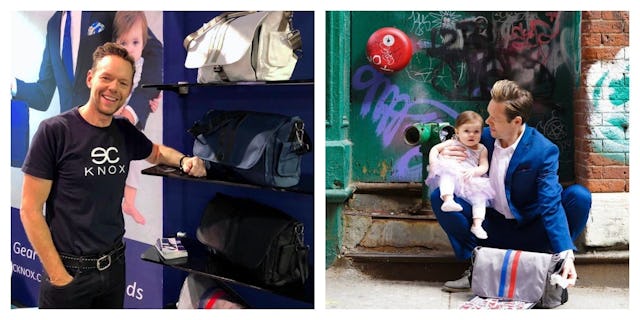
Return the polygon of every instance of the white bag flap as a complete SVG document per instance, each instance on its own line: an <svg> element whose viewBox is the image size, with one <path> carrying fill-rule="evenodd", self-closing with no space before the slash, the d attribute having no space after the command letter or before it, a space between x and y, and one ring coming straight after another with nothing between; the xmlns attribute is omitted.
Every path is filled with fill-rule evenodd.
<svg viewBox="0 0 640 320"><path fill-rule="evenodd" d="M211 65L226 65L234 63L243 57L252 43L255 31L269 12L264 11L246 15L235 19L226 26L222 23L220 23L206 32L204 36L197 38L190 42L185 63L185 68L198 68ZM213 51L216 46L215 41L222 41L220 53L215 57ZM224 32L223 39L215 39L219 31Z"/></svg>

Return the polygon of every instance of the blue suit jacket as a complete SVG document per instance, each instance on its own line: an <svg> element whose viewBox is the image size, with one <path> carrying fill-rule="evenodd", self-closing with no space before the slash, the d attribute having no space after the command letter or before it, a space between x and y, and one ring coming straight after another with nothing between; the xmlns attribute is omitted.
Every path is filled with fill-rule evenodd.
<svg viewBox="0 0 640 320"><path fill-rule="evenodd" d="M86 76L92 64L92 55L95 49L106 42L112 41L114 12L82 11L80 38L75 73L75 79L73 83L67 78L60 53L60 28L62 16L62 11L56 11L47 23L46 42L41 64L38 81L34 83L26 83L18 79L15 99L26 102L31 109L44 110L48 109L57 85L59 92L61 113L88 101L90 92L86 84ZM149 31L149 39L142 53L145 60L145 67L141 75L140 83L162 83L162 43ZM150 111L148 101L158 96L159 91L153 88L142 88L138 87L134 91L129 102L139 116L141 128L145 123ZM103 24L104 28L100 33L88 34L89 27L96 22Z"/></svg>
<svg viewBox="0 0 640 320"><path fill-rule="evenodd" d="M561 202L561 194L563 190L558 177L558 165L559 151L556 145L549 140L534 128L527 126L510 162L505 177L505 188L507 200L514 216L521 227L537 218L541 218L547 232L548 237L554 252L559 252L570 249L576 249L570 236L566 214ZM493 154L495 138L491 137L489 128L485 128L482 137L481 141L487 148L490 162Z"/></svg>

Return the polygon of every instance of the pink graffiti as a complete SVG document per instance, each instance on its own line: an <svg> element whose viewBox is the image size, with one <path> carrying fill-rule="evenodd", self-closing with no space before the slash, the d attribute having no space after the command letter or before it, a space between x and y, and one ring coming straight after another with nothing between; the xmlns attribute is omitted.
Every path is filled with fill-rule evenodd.
<svg viewBox="0 0 640 320"><path fill-rule="evenodd" d="M542 49L560 34L560 23L557 19L558 12L548 12L546 13L552 25L538 18L534 18L524 21L514 22L510 30L507 49L513 50L516 52L521 52L533 49L537 49L540 56L540 62L545 63L548 57Z"/></svg>

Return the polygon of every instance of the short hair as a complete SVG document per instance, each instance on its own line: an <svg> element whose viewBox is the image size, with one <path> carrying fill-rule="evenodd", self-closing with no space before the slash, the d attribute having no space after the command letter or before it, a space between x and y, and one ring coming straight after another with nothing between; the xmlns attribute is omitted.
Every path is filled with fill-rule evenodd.
<svg viewBox="0 0 640 320"><path fill-rule="evenodd" d="M137 21L141 23L143 42L143 47L146 46L147 42L149 36L147 31L148 29L148 23L145 15L143 11L117 11L114 18L113 27L113 41L116 41L119 36L128 31L134 26Z"/></svg>
<svg viewBox="0 0 640 320"><path fill-rule="evenodd" d="M524 123L526 123L530 116L533 104L533 98L531 93L527 90L519 86L516 82L509 80L500 80L495 82L491 90L491 97L494 101L506 104L505 114L509 122L517 116L521 117Z"/></svg>
<svg viewBox="0 0 640 320"><path fill-rule="evenodd" d="M470 122L474 122L475 121L480 123L481 127L483 126L484 121L481 115L474 111L469 110L461 112L456 118L455 123L455 128L459 128L460 126Z"/></svg>
<svg viewBox="0 0 640 320"><path fill-rule="evenodd" d="M102 59L107 56L113 55L118 56L126 60L130 64L133 71L132 74L132 80L133 78L133 73L135 73L135 62L133 58L129 54L127 50L122 46L116 43L108 42L96 48L93 54L93 62L91 70L94 71L98 62Z"/></svg>

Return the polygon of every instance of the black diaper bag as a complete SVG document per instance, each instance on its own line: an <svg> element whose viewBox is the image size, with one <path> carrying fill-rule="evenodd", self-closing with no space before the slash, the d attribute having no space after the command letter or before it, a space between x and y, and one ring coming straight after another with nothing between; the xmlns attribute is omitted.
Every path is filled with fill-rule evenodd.
<svg viewBox="0 0 640 320"><path fill-rule="evenodd" d="M219 110L210 110L187 131L195 137L193 149L194 155L206 160L208 177L212 179L222 179L234 182L249 183L263 186L287 188L297 185L300 179L301 165L301 156L311 151L311 144L310 139L304 129L304 122L300 117L264 112L235 110L231 111Z"/></svg>
<svg viewBox="0 0 640 320"><path fill-rule="evenodd" d="M233 267L252 280L266 286L282 286L294 283L304 284L308 276L308 255L309 247L304 244L304 225L282 211L247 198L240 198L218 193L207 205L196 233L197 239L211 250L212 254L225 260Z"/></svg>

